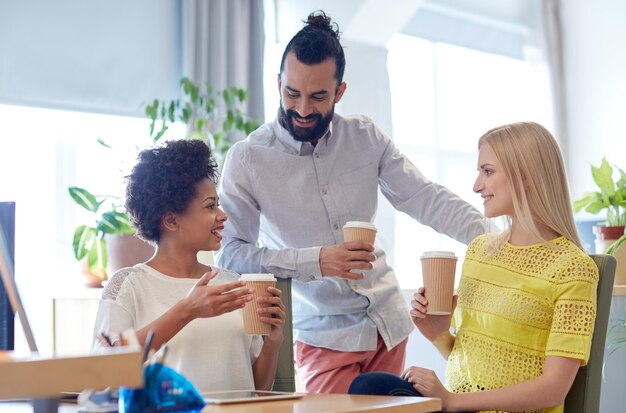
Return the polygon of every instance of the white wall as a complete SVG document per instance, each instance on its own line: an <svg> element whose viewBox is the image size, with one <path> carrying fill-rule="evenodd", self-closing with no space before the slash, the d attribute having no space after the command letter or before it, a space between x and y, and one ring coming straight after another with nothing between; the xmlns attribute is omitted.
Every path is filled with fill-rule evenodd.
<svg viewBox="0 0 626 413"><path fill-rule="evenodd" d="M142 116L145 97L171 98L177 95L182 69L180 1L120 0L99 1L95 0L58 0L52 1L30 0L0 0L0 102L86 111Z"/></svg>
<svg viewBox="0 0 626 413"><path fill-rule="evenodd" d="M577 200L583 192L595 189L590 172L590 163L598 166L603 156L623 169L626 169L626 99L626 0L562 0L562 17L569 137L568 141L569 154L566 160L573 198Z"/></svg>
<svg viewBox="0 0 626 413"><path fill-rule="evenodd" d="M577 200L583 192L596 189L591 176L589 164L598 165L602 157L606 156L608 160L626 170L626 99L626 0L562 0L561 18L563 30L567 109L569 135L567 165L573 198ZM626 403L623 380L626 357L623 351L619 351L605 359L601 392L600 412L622 412ZM623 319L624 303L623 297L614 297L612 304L612 317L619 313Z"/></svg>

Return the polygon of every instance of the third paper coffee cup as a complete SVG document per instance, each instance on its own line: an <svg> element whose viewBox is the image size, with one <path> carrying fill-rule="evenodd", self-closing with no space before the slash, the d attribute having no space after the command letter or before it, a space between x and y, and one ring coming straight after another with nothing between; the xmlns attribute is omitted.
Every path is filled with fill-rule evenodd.
<svg viewBox="0 0 626 413"><path fill-rule="evenodd" d="M260 315L257 311L258 306L257 299L259 297L270 297L271 295L267 290L268 287L275 287L276 283L276 279L273 274L241 274L241 280L246 282L246 287L254 289L253 296L253 301L247 302L244 308L244 333L250 335L268 335L271 331L271 324L265 323L260 320Z"/></svg>
<svg viewBox="0 0 626 413"><path fill-rule="evenodd" d="M436 315L450 314L452 310L452 306L454 290L454 284L457 258L453 252L447 251L429 251L424 253L420 259L422 264L423 285L425 290L425 297L428 301L427 310L427 314Z"/></svg>
<svg viewBox="0 0 626 413"><path fill-rule="evenodd" d="M376 236L377 230L374 224L368 222L356 221L348 221L343 227L344 238L344 242L353 241L365 241L373 244Z"/></svg>

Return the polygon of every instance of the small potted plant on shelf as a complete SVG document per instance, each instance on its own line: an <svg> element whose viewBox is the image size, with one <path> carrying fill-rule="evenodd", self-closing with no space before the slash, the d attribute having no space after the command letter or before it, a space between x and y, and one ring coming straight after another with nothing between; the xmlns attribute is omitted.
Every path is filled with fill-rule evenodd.
<svg viewBox="0 0 626 413"><path fill-rule="evenodd" d="M596 252L615 255L617 260L617 267L615 285L626 284L626 249L621 248L624 240L624 230L626 223L626 172L616 166L614 170L604 157L599 167L591 166L593 179L598 187L598 191L585 193L582 198L574 202L573 208L576 213L582 210L594 214L606 212L606 221L594 227ZM618 175L617 180L613 179L614 171Z"/></svg>
<svg viewBox="0 0 626 413"><path fill-rule="evenodd" d="M573 208L575 212L579 212L584 209L587 212L595 214L605 211L606 215L606 222L593 228L598 240L608 240L611 242L599 244L604 246L600 252L604 252L609 245L610 245L624 233L624 227L626 224L626 174L621 168L615 167L619 174L617 181L613 179L614 170L604 157L599 167L591 166L592 174L594 181L598 187L598 191L585 193L582 198L574 202Z"/></svg>
<svg viewBox="0 0 626 413"><path fill-rule="evenodd" d="M174 123L181 123L187 125L186 139L202 139L210 146L218 164L222 165L223 157L234 142L246 136L258 127L259 123L247 116L239 107L249 99L247 90L235 87L214 91L210 84L198 85L186 78L180 80L181 97L170 101L154 100L144 108L150 123L148 135L152 144L165 137L167 132ZM107 277L107 264L113 256L113 250L127 250L127 247L111 248L111 239L134 239L132 248L142 255L135 262L141 262L148 258L153 250L147 243L142 248L135 243L140 240L133 235L135 231L129 218L121 208L121 197L105 195L97 196L86 189L74 186L67 189L76 203L94 215L94 222L89 225L80 225L75 230L72 244L76 260L86 260L84 273L89 277L88 285L99 286ZM111 146L99 138L98 142L102 147L112 150Z"/></svg>

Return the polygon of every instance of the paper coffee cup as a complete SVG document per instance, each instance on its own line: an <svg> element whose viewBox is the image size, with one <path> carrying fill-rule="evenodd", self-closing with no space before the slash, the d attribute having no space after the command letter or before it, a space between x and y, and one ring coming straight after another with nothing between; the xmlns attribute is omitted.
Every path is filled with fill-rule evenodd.
<svg viewBox="0 0 626 413"><path fill-rule="evenodd" d="M276 279L273 274L241 274L241 280L246 282L246 288L251 288L254 290L253 295L253 301L247 302L243 310L244 318L244 333L250 335L268 335L271 331L271 324L265 323L260 320L260 315L257 311L258 306L257 297L269 297L272 295L266 291L268 287L275 287L276 283Z"/></svg>
<svg viewBox="0 0 626 413"><path fill-rule="evenodd" d="M428 301L427 310L427 314L434 315L442 315L451 314L454 291L455 270L456 268L457 258L453 252L447 251L429 251L424 253L420 259L422 264L423 285L425 290L425 297Z"/></svg>
<svg viewBox="0 0 626 413"><path fill-rule="evenodd" d="M355 221L348 221L343 227L344 238L344 242L353 241L365 241L373 244L376 236L377 230L375 226L371 223L367 222Z"/></svg>

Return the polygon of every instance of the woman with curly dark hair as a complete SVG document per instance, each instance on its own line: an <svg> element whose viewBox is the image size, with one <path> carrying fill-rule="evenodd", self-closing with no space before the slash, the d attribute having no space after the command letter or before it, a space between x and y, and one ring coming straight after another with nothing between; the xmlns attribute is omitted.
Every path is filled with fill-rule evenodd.
<svg viewBox="0 0 626 413"><path fill-rule="evenodd" d="M119 270L114 274L104 290L98 313L95 332L108 334L116 339L116 334L130 328L136 330L139 342L144 342L149 331L155 332L151 348L159 348L162 343L168 343L168 364L188 378L199 390L230 389L270 389L275 375L279 348L282 342L285 316L280 290L269 287L272 297L259 298L262 309L261 320L272 325L271 333L264 340L259 336L250 336L243 333L242 307L252 299L252 289L246 289L235 273L201 264L196 257L199 251L213 251L220 248L226 214L220 209L216 190L217 168L207 144L197 140L177 140L140 152L137 163L130 174L126 191L126 208L141 238L156 245L155 255L144 263Z"/></svg>

